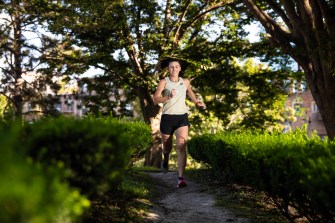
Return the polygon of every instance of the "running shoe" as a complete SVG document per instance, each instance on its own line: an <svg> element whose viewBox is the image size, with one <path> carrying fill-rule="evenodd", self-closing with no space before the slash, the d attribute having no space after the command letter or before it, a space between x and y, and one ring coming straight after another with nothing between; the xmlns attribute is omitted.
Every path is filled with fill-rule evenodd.
<svg viewBox="0 0 335 223"><path fill-rule="evenodd" d="M167 173L169 169L168 168L168 164L166 164L165 165L164 160L161 165L161 170L163 173Z"/></svg>
<svg viewBox="0 0 335 223"><path fill-rule="evenodd" d="M177 188L182 188L187 186L187 184L185 180L186 179L179 179L178 181Z"/></svg>

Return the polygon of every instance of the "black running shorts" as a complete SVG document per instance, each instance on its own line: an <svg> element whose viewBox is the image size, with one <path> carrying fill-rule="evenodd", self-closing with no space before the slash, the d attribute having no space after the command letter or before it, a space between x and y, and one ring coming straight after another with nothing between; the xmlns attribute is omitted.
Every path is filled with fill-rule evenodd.
<svg viewBox="0 0 335 223"><path fill-rule="evenodd" d="M190 125L187 114L177 115L173 115L163 114L161 118L160 126L160 130L162 134L168 135L172 135L177 128L184 126L189 126L190 128Z"/></svg>

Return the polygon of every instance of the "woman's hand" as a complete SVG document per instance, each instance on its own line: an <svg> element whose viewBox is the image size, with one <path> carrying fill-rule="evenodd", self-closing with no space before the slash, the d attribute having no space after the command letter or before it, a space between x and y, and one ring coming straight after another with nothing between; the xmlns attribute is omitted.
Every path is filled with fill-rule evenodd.
<svg viewBox="0 0 335 223"><path fill-rule="evenodd" d="M202 101L197 101L195 104L198 109L205 110L206 109L206 105L201 102Z"/></svg>
<svg viewBox="0 0 335 223"><path fill-rule="evenodd" d="M177 95L177 93L176 89L172 89L171 93L170 94L170 98L172 98Z"/></svg>

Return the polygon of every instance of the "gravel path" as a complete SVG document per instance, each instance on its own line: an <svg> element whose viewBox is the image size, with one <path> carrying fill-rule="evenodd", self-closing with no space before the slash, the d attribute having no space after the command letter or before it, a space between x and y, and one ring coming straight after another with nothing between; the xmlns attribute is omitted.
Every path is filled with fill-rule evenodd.
<svg viewBox="0 0 335 223"><path fill-rule="evenodd" d="M156 205L151 208L147 221L151 223L210 223L231 222L242 223L249 222L248 219L240 218L227 209L215 206L214 198L203 190L200 185L194 182L188 181L187 180L188 186L184 188L176 188L177 180L177 172L169 172L165 174L158 172L148 172L149 175L153 180L159 194L157 200L155 201Z"/></svg>

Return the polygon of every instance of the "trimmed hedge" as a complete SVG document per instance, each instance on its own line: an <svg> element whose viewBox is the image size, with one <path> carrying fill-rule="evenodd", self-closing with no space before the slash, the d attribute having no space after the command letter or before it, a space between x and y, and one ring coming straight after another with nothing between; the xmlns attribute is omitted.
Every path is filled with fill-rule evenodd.
<svg viewBox="0 0 335 223"><path fill-rule="evenodd" d="M65 176L73 187L80 188L80 192L90 197L102 195L107 192L116 191L122 180L122 172L125 166L129 163L134 152L141 149L147 149L151 140L151 136L149 127L142 123L132 123L120 120L97 118L87 118L83 119L67 118L62 118L54 119L45 119L26 126L23 141L25 144L29 155L36 161L48 165L63 167Z"/></svg>
<svg viewBox="0 0 335 223"><path fill-rule="evenodd" d="M17 123L8 127L0 126L0 139L1 143L0 170L0 222L14 222L18 223L22 222L75 222L78 218L91 203L83 196L79 194L78 190L71 188L63 181L59 170L52 168L48 168L32 163L31 160L27 159L24 153L24 145L20 145L18 140L21 133L21 126Z"/></svg>
<svg viewBox="0 0 335 223"><path fill-rule="evenodd" d="M188 143L188 149L190 154L195 160L207 163L213 167L213 170L229 180L246 184L263 191L273 198L284 215L292 219L297 216L292 215L289 210L289 206L293 207L297 210L298 214L305 217L312 222L335 222L335 141L322 140L315 136L310 139L304 131L297 131L289 134L275 133L235 132L226 132L213 135L207 134L200 136L193 137Z"/></svg>
<svg viewBox="0 0 335 223"><path fill-rule="evenodd" d="M29 124L25 123L22 128L22 123L0 124L1 155L0 160L0 222L79 222L86 208L90 205L90 201L82 194L94 200L109 192L113 196L118 196L123 194L121 185L123 180L123 171L144 153L150 146L152 139L150 127L144 123L110 118L90 118L79 119L62 117L57 119L45 119Z"/></svg>
<svg viewBox="0 0 335 223"><path fill-rule="evenodd" d="M150 126L143 122L137 121L128 121L124 119L104 118L104 122L109 125L118 126L119 133L125 134L129 143L130 143L129 148L127 162L127 167L133 166L133 163L143 158L145 154L151 146L153 141Z"/></svg>

